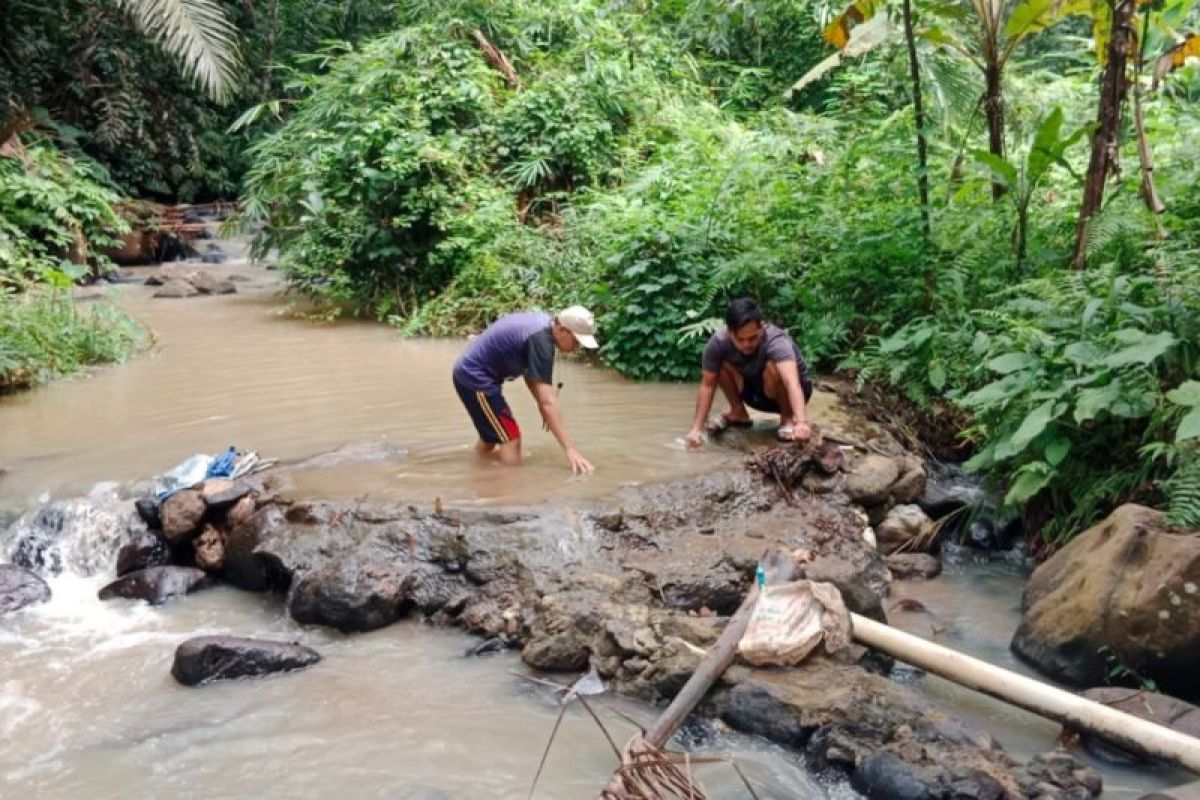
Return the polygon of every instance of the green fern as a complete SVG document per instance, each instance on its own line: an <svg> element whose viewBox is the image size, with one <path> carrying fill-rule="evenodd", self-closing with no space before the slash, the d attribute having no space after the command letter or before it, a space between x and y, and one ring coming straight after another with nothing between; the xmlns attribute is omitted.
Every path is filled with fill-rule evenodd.
<svg viewBox="0 0 1200 800"><path fill-rule="evenodd" d="M1172 476L1161 484L1168 499L1168 520L1173 524L1188 527L1200 527L1200 457L1193 457L1178 468Z"/></svg>

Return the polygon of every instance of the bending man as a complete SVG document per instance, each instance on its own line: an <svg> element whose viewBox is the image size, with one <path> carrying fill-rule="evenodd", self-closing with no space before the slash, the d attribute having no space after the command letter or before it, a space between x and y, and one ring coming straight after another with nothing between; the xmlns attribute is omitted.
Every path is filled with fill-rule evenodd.
<svg viewBox="0 0 1200 800"><path fill-rule="evenodd" d="M715 332L705 348L702 359L702 377L698 391L693 426L685 438L690 448L703 445L702 429L712 407L716 390L719 385L731 408L706 426L708 432L715 435L733 427L752 427L747 406L763 412L779 414L780 422L777 435L780 440L802 442L812 436L806 405L813 392L806 364L795 341L783 329L764 323L761 311L753 299L741 298L730 302L726 314L726 328Z"/></svg>
<svg viewBox="0 0 1200 800"><path fill-rule="evenodd" d="M498 458L504 464L515 465L521 462L521 432L501 391L502 383L522 376L535 399L544 422L565 452L574 474L589 473L595 468L576 447L567 433L552 381L553 368L556 351L573 352L581 346L592 349L597 347L593 314L581 306L571 306L553 318L541 312L513 313L500 318L473 341L455 364L453 372L454 386L479 434L476 450L481 456Z"/></svg>

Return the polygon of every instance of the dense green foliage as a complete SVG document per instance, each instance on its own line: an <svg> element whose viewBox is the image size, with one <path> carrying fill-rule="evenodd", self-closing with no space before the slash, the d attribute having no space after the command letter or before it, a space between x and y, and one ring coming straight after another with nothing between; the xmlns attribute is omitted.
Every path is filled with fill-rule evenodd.
<svg viewBox="0 0 1200 800"><path fill-rule="evenodd" d="M19 157L0 157L0 391L28 386L58 375L72 374L88 364L123 360L144 342L144 334L131 318L102 302L84 310L75 308L67 291L74 281L90 273L99 274L112 266L98 249L115 243L129 227L114 206L118 197L99 167L86 160L74 160L45 145L26 147Z"/></svg>
<svg viewBox="0 0 1200 800"><path fill-rule="evenodd" d="M912 66L887 4L868 3L841 17L842 7L783 0L618 2L595 0L409 0L400 4L267 0L223 5L238 32L245 73L228 107L183 90L186 73L131 31L121 3L77 8L87 26L39 19L22 0L4 22L23 44L0 53L0 67L18 70L24 107L45 106L63 141L98 155L122 186L197 197L244 186L242 223L257 234L258 252L276 251L290 283L328 314L361 314L388 320L408 333L455 334L477 330L507 310L585 301L600 315L604 360L628 376L685 380L696 376L699 351L730 297L750 293L795 334L810 360L889 387L920 408L969 413L974 466L1006 485L1007 497L1055 542L1128 498L1163 506L1180 522L1200 523L1200 316L1200 112L1200 75L1194 66L1154 68L1154 58L1198 20L1193 0L1171 0L1142 9L1144 66L1126 71L1144 111L1163 214L1150 214L1139 197L1137 138L1128 107L1119 129L1122 172L1107 181L1106 201L1079 239L1085 270L1072 270L1083 174L1096 174L1088 150L1111 21L1101 4L1083 7L1005 0L1001 14L981 28L972 2L913 3L918 20L914 51L924 104L929 201L918 200ZM833 52L821 31L855 35L854 21L873 15L878 44L792 92L786 90ZM56 259L70 224L32 238ZM74 78L80 53L93 81ZM58 80L70 96L44 91Z"/></svg>
<svg viewBox="0 0 1200 800"><path fill-rule="evenodd" d="M281 96L285 72L328 41L355 41L365 35L386 30L395 20L394 4L375 0L267 0L183 2L179 0L48 0L9 0L0 17L0 144L12 128L36 127L105 163L115 183L130 195L186 200L236 196L246 164L243 151L250 140L246 132L229 133L227 129L247 104ZM206 94L187 53L206 49L184 46L166 48L162 36L145 33L156 8L177 14L194 9L181 29L190 32L207 19L195 11L210 6L223 16L225 29L208 17L209 27L234 32L228 59L200 59L213 70L227 61L230 86L220 85L216 100Z"/></svg>

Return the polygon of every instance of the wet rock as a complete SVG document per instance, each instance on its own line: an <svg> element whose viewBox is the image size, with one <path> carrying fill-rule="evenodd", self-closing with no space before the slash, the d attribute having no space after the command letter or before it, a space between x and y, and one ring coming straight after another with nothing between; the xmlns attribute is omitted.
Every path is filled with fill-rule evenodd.
<svg viewBox="0 0 1200 800"><path fill-rule="evenodd" d="M493 638L505 632L507 627L505 617L497 602L490 599L481 598L466 603L457 619L467 632L486 638Z"/></svg>
<svg viewBox="0 0 1200 800"><path fill-rule="evenodd" d="M255 499L251 496L245 496L236 501L226 514L226 523L232 530L248 521L255 511L257 506Z"/></svg>
<svg viewBox="0 0 1200 800"><path fill-rule="evenodd" d="M55 575L66 569L84 575L110 570L117 551L128 538L133 510L126 499L121 497L113 484L100 484L85 497L52 501L21 515L11 523L6 534L9 543L11 563L44 575Z"/></svg>
<svg viewBox="0 0 1200 800"><path fill-rule="evenodd" d="M335 628L344 632L369 631L389 625L400 619L408 610L413 582L411 575L386 563L344 561L295 576L288 596L288 607L292 617L302 624L317 624Z"/></svg>
<svg viewBox="0 0 1200 800"><path fill-rule="evenodd" d="M894 577L901 580L912 579L931 579L941 574L942 566L940 560L936 557L925 553L896 553L887 557L886 562Z"/></svg>
<svg viewBox="0 0 1200 800"><path fill-rule="evenodd" d="M864 506L873 506L882 504L889 498L889 490L900 476L903 463L901 459L875 454L869 454L852 462L844 486L845 493L851 501Z"/></svg>
<svg viewBox="0 0 1200 800"><path fill-rule="evenodd" d="M908 688L854 666L823 657L810 659L799 669L746 670L738 667L726 672L725 682L734 684L714 700L724 719L734 728L802 749L816 769L834 768L851 772L856 785L872 797L928 796L936 798L953 797L951 786L1000 784L1011 797L1019 796L1010 760L987 735L945 716ZM880 759L879 753L890 756L858 774L870 758Z"/></svg>
<svg viewBox="0 0 1200 800"><path fill-rule="evenodd" d="M923 493L927 478L923 462L918 458L910 454L903 458L899 476L897 480L889 489L890 502L901 504L914 503Z"/></svg>
<svg viewBox="0 0 1200 800"><path fill-rule="evenodd" d="M965 471L956 465L939 465L932 466L928 472L925 487L917 503L932 518L936 520L961 509L979 506L985 499L985 494L978 477Z"/></svg>
<svg viewBox="0 0 1200 800"><path fill-rule="evenodd" d="M162 527L163 534L167 541L173 543L187 540L199 530L201 521L208 508L200 492L195 490L186 489L174 493L163 502L161 507Z"/></svg>
<svg viewBox="0 0 1200 800"><path fill-rule="evenodd" d="M235 285L231 281L217 279L209 273L204 271L196 271L188 275L186 279L199 293L220 295L237 293Z"/></svg>
<svg viewBox="0 0 1200 800"><path fill-rule="evenodd" d="M103 587L98 594L99 599L104 600L119 598L143 600L152 605L160 605L175 597L180 596L208 587L213 581L203 570L189 567L171 566L151 567L127 574Z"/></svg>
<svg viewBox="0 0 1200 800"><path fill-rule="evenodd" d="M546 632L534 636L526 643L521 655L523 661L531 667L548 672L578 672L587 667L591 650L591 638L574 630L566 630L554 633Z"/></svg>
<svg viewBox="0 0 1200 800"><path fill-rule="evenodd" d="M1036 755L1015 774L1021 789L1028 797L1063 798L1069 800L1081 800L1100 795L1102 788L1102 778L1097 772L1076 759L1065 751L1057 750L1052 752Z"/></svg>
<svg viewBox="0 0 1200 800"><path fill-rule="evenodd" d="M873 581L881 590L886 584L883 574L882 562L876 558L879 568L879 574L873 574L873 569L864 569L850 560L822 554L803 566L803 576L809 580L831 583L837 587L848 609L852 612L886 623L886 618L880 593L867 582Z"/></svg>
<svg viewBox="0 0 1200 800"><path fill-rule="evenodd" d="M204 480L198 490L208 508L221 508L231 505L250 494L251 488L246 482L220 478Z"/></svg>
<svg viewBox="0 0 1200 800"><path fill-rule="evenodd" d="M650 689L650 699L669 700L675 697L691 677L705 656L705 651L680 639L673 638L668 640L650 663L639 675L638 682Z"/></svg>
<svg viewBox="0 0 1200 800"><path fill-rule="evenodd" d="M501 637L497 636L480 642L468 648L464 654L467 657L476 657L498 653L506 651L508 647L506 640Z"/></svg>
<svg viewBox="0 0 1200 800"><path fill-rule="evenodd" d="M1089 689L1079 693L1084 697L1177 731L1200 740L1200 708L1184 701L1167 695L1129 688L1105 686ZM1084 732L1080 732L1082 743L1089 752L1107 761L1121 763L1138 763L1144 760L1128 751L1118 749L1109 742Z"/></svg>
<svg viewBox="0 0 1200 800"><path fill-rule="evenodd" d="M195 561L197 566L208 572L217 572L223 567L225 558L225 547L224 536L219 529L210 524L205 526L203 530L194 543Z"/></svg>
<svg viewBox="0 0 1200 800"><path fill-rule="evenodd" d="M161 529L162 524L161 511L161 507L158 501L152 496L149 496L140 498L135 501L135 508L139 516L146 524L151 529Z"/></svg>
<svg viewBox="0 0 1200 800"><path fill-rule="evenodd" d="M254 512L246 519L231 528L225 539L225 557L221 577L236 587L252 591L286 590L290 584L291 578L290 570L284 567L277 557L259 551L260 544L270 531L284 525L284 511L276 506L267 506ZM230 511L226 521L231 522L235 512L248 498L243 498Z"/></svg>
<svg viewBox="0 0 1200 800"><path fill-rule="evenodd" d="M845 493L850 500L864 507L888 506L898 503L910 503L922 494L925 483L925 470L920 460L913 456L888 456L875 453L870 453L856 459L850 463L843 488Z"/></svg>
<svg viewBox="0 0 1200 800"><path fill-rule="evenodd" d="M883 522L876 527L876 536L880 551L889 555L901 550L924 550L931 544L933 523L921 508L913 503L893 507L887 514Z"/></svg>
<svg viewBox="0 0 1200 800"><path fill-rule="evenodd" d="M936 786L936 780L924 770L886 752L870 753L852 774L850 786L870 800L933 800L941 794L935 795L931 786Z"/></svg>
<svg viewBox="0 0 1200 800"><path fill-rule="evenodd" d="M118 577L147 568L167 565L171 559L171 551L166 541L156 534L147 532L138 535L131 541L124 545L118 553L116 568L116 573Z"/></svg>
<svg viewBox="0 0 1200 800"><path fill-rule="evenodd" d="M1185 699L1200 698L1200 685L1194 679L1195 665L1200 662L1200 535L1168 527L1161 512L1131 504L1118 507L1107 519L1080 535L1034 571L1022 597L1022 618L1011 644L1014 652L1051 676L1073 684L1101 684L1114 661L1144 677L1154 679L1164 689Z"/></svg>
<svg viewBox="0 0 1200 800"><path fill-rule="evenodd" d="M172 674L179 683L190 687L216 681L258 676L306 668L320 661L321 657L316 651L302 645L229 636L201 636L184 641L175 652Z"/></svg>
<svg viewBox="0 0 1200 800"><path fill-rule="evenodd" d="M172 278L162 283L159 289L153 293L153 297L158 298L180 299L197 296L201 293L189 281L178 278Z"/></svg>
<svg viewBox="0 0 1200 800"><path fill-rule="evenodd" d="M4 564L0 564L0 616L15 611L27 606L47 601L51 596L51 591L45 582L36 574L19 566Z"/></svg>

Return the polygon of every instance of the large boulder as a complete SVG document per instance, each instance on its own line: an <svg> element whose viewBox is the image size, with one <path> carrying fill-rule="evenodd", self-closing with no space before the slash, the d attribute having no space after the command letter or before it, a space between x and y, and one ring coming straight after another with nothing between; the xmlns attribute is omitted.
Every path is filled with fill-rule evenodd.
<svg viewBox="0 0 1200 800"><path fill-rule="evenodd" d="M1157 681L1165 690L1190 700L1200 696L1200 684L1195 681L1195 665L1200 662L1200 535L1169 527L1161 512L1131 504L1116 509L1106 520L1081 534L1033 572L1022 599L1022 619L1012 641L1011 650L1054 678L1076 685L1101 684L1115 665Z"/></svg>
<svg viewBox="0 0 1200 800"><path fill-rule="evenodd" d="M156 566L129 573L103 587L98 594L100 600L119 598L143 600L152 605L160 605L175 597L190 593L211 585L211 578L203 571L192 567L170 566Z"/></svg>
<svg viewBox="0 0 1200 800"><path fill-rule="evenodd" d="M214 681L257 676L306 668L320 660L319 653L303 645L229 636L201 636L184 641L175 652L172 674L182 685L193 686Z"/></svg>
<svg viewBox="0 0 1200 800"><path fill-rule="evenodd" d="M38 575L26 569L14 565L2 564L0 568L0 615L15 611L27 606L46 601L52 596L49 587Z"/></svg>
<svg viewBox="0 0 1200 800"><path fill-rule="evenodd" d="M350 559L295 576L288 596L288 608L294 619L303 624L317 624L335 628L344 632L369 631L389 625L399 620L411 606L411 593L414 583L411 573L385 562L363 562Z"/></svg>

